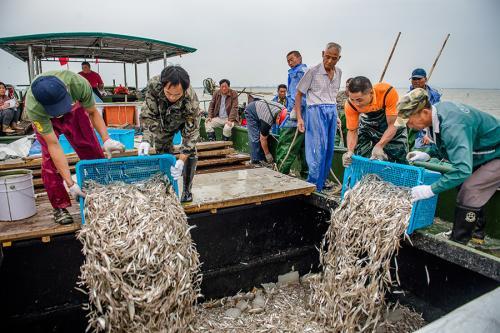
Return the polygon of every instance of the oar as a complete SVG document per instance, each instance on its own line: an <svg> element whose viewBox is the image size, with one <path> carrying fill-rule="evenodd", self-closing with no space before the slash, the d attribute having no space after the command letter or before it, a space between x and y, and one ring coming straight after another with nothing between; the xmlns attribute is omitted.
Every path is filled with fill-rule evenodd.
<svg viewBox="0 0 500 333"><path fill-rule="evenodd" d="M401 32L399 32L394 44L391 51L388 59L385 65L385 67L380 78L379 82L382 82L383 79L394 52L397 44L401 35Z"/></svg>
<svg viewBox="0 0 500 333"><path fill-rule="evenodd" d="M427 80L428 81L429 81L435 67L439 59L446 44L450 36L449 32L445 40L444 41L442 46L431 68L428 75Z"/></svg>

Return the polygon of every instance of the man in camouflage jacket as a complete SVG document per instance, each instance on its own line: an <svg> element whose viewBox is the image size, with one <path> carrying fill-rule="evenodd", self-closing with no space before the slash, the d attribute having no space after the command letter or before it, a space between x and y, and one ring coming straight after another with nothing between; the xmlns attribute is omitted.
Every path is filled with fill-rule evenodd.
<svg viewBox="0 0 500 333"><path fill-rule="evenodd" d="M144 103L141 110L141 123L144 129L143 138L139 148L139 155L147 155L150 147L154 146L157 153L173 153L173 138L176 132L181 130L182 142L180 149L180 154L175 166L171 168L172 177L179 178L183 173L183 193L181 198L182 202L192 201L191 189L197 162L196 149L195 145L199 137L199 131L201 114L197 95L190 85L189 76L186 71L179 66L168 66L162 71L161 75L151 78L148 84Z"/></svg>

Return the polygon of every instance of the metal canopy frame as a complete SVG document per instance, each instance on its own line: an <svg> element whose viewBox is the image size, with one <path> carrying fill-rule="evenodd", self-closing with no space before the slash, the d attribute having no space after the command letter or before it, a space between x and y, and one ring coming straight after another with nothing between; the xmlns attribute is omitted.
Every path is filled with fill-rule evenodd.
<svg viewBox="0 0 500 333"><path fill-rule="evenodd" d="M190 47L157 40L133 36L98 32L73 32L71 33L56 33L29 35L0 38L0 49L4 50L22 61L29 61L29 46L31 46L32 52L32 56L42 60L50 60L50 58L68 57L71 58L90 59L97 58L129 63L147 63L146 59L153 61L194 52L197 50Z"/></svg>
<svg viewBox="0 0 500 333"><path fill-rule="evenodd" d="M126 84L126 63L131 63L135 65L145 63L147 68L147 77L149 81L149 62L163 59L165 67L167 62L167 58L195 52L195 48L153 39L126 35L98 32L71 32L69 33L52 33L17 36L0 38L0 48L28 64L28 70L30 82L38 74L42 72L42 61L55 61L59 58L108 60L105 62L115 62L124 63L124 75Z"/></svg>

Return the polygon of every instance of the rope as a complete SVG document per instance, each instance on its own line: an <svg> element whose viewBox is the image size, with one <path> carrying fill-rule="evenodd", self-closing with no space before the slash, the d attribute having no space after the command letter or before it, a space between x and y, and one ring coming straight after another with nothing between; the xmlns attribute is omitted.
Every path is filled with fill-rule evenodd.
<svg viewBox="0 0 500 333"><path fill-rule="evenodd" d="M293 138L286 155L285 156L283 160L279 166L279 168L281 168L283 163L286 161L289 155L297 137L299 131L297 126L296 129L296 130Z"/></svg>

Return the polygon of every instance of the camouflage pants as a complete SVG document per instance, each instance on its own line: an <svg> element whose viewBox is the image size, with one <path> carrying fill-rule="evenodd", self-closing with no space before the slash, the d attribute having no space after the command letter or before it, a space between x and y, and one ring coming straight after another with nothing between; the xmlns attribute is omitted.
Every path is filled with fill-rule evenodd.
<svg viewBox="0 0 500 333"><path fill-rule="evenodd" d="M393 139L385 145L384 150L388 157L389 161L403 164L407 164L406 157L408 150L407 132L405 127L404 129L399 129ZM370 157L373 148L380 140L383 134L384 133L368 126L360 127L358 134L358 142L355 150L355 154L365 157Z"/></svg>

